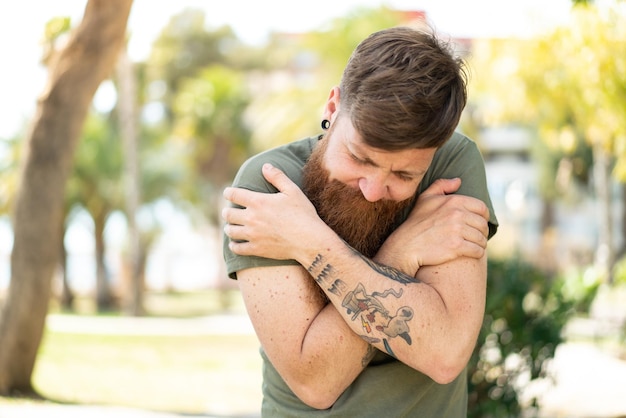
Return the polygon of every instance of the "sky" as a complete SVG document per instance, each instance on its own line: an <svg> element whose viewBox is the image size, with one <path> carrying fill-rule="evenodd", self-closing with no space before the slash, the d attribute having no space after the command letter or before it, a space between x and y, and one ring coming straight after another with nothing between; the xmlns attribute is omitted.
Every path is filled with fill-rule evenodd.
<svg viewBox="0 0 626 418"><path fill-rule="evenodd" d="M229 24L243 41L253 44L261 44L269 32L276 31L299 32L320 28L334 18L344 15L356 7L376 7L384 5L401 10L424 10L432 24L441 32L457 37L484 37L527 36L564 20L572 0L334 0L318 0L314 2L298 2L290 0L135 0L128 23L130 35L129 52L134 60L146 58L152 42L173 15L189 7L205 10L208 24L213 28ZM41 52L40 42L45 23L54 16L70 16L75 25L81 18L87 0L21 0L0 2L0 56L2 60L0 67L0 138L12 137L34 111L38 94L43 89L46 73L39 63Z"/></svg>

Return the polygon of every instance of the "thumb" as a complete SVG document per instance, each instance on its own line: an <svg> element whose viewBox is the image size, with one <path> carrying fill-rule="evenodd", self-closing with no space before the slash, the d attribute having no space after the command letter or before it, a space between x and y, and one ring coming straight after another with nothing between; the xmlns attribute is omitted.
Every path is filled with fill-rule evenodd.
<svg viewBox="0 0 626 418"><path fill-rule="evenodd" d="M283 171L275 167L269 163L265 163L262 167L262 171L264 178L274 186L282 193L288 192L291 188L296 187L294 183L287 176Z"/></svg>
<svg viewBox="0 0 626 418"><path fill-rule="evenodd" d="M429 186L421 195L442 195L451 194L455 192L460 188L461 184L461 178L454 178L450 179L438 179Z"/></svg>

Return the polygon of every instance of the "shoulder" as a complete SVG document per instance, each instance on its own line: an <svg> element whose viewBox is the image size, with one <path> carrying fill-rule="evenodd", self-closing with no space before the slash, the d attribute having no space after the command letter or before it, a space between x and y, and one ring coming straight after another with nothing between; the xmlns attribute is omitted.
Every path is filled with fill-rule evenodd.
<svg viewBox="0 0 626 418"><path fill-rule="evenodd" d="M477 171L484 172L484 162L479 149L476 143L465 135L455 132L449 140L442 146L438 149L428 170L425 179L428 184L423 185L426 187L431 184L434 180L441 178L450 178L459 177L465 180L470 180L466 177L475 175Z"/></svg>
<svg viewBox="0 0 626 418"><path fill-rule="evenodd" d="M445 160L462 158L468 160L478 159L481 164L483 163L481 154L477 145L472 139L456 131L449 140L440 147L435 156L435 159L441 159Z"/></svg>
<svg viewBox="0 0 626 418"><path fill-rule="evenodd" d="M318 137L309 137L283 145L264 151L249 158L240 168L233 182L233 186L245 188L252 190L271 193L277 190L262 177L261 170L263 164L270 163L284 172L293 181L299 185L301 184L302 170L311 153L313 148L318 141Z"/></svg>
<svg viewBox="0 0 626 418"><path fill-rule="evenodd" d="M420 192L424 190L437 179L444 178L462 178L461 186L457 193L477 198L483 201L488 207L491 213L490 224L490 236L495 233L498 224L489 194L483 157L477 144L465 135L455 132L451 138L436 152L432 162L420 186Z"/></svg>

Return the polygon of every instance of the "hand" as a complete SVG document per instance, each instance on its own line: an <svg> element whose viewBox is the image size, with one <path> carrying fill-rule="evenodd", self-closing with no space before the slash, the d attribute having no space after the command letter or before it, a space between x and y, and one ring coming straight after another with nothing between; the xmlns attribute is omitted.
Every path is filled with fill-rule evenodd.
<svg viewBox="0 0 626 418"><path fill-rule="evenodd" d="M440 179L436 181L420 195L408 218L385 242L375 259L380 262L398 267L404 272L413 276L421 266L442 264L460 257L480 258L484 255L487 244L489 211L486 205L481 200L467 196L452 194L457 191L461 184L461 179Z"/></svg>
<svg viewBox="0 0 626 418"><path fill-rule="evenodd" d="M223 209L222 216L226 224L223 231L231 240L229 247L236 255L251 255L276 259L297 259L297 248L306 242L306 238L321 224L325 225L318 216L314 207L298 186L294 183L280 170L269 164L265 164L262 169L263 176L278 189L278 193L271 194L256 192L239 188L225 188L223 196L227 200L244 208L228 207Z"/></svg>

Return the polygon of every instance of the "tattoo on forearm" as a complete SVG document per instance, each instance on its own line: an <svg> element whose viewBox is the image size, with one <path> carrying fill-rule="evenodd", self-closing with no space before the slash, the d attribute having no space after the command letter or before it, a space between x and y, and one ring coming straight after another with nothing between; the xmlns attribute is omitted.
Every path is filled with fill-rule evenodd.
<svg viewBox="0 0 626 418"><path fill-rule="evenodd" d="M327 264L322 267L323 263L323 258L319 253L315 259L307 270L314 278L319 285L324 285L322 284L331 280L334 273L332 266L329 264Z"/></svg>
<svg viewBox="0 0 626 418"><path fill-rule="evenodd" d="M336 277L337 273L333 267L325 261L322 255L318 254L307 270L315 279L318 284L328 292L338 297L343 297L342 306L351 317L351 321L359 321L363 330L362 338L370 344L382 343L388 354L394 355L387 338L401 337L408 345L412 344L408 322L413 318L414 310L408 306L403 306L396 310L395 314L391 313L382 301L391 295L399 300L403 293L403 288L397 289L389 288L382 292L375 291L368 293L363 284L359 282L354 290L347 292L347 283ZM418 283L418 280L390 267L373 262L355 251L373 270L401 284Z"/></svg>
<svg viewBox="0 0 626 418"><path fill-rule="evenodd" d="M374 331L377 331L389 338L401 337L407 344L412 345L412 340L408 323L413 317L413 309L407 305L400 308L392 316L381 300L391 295L398 299L402 294L402 289L396 291L393 289L389 289L384 292L375 292L368 294L363 284L359 283L355 289L347 294L342 303L348 315L352 315L351 320L354 321L359 320L365 334L361 337L372 344L380 342L380 338L376 337ZM383 337L383 344L387 352L392 356L393 353L387 339Z"/></svg>
<svg viewBox="0 0 626 418"><path fill-rule="evenodd" d="M367 265L378 273L387 277L395 281L404 284L417 283L421 282L419 280L402 272L399 270L392 267L377 263L361 254L357 251L353 249L353 252L364 261Z"/></svg>
<svg viewBox="0 0 626 418"><path fill-rule="evenodd" d="M336 279L332 284L327 290L337 296L342 296L345 292L347 288L346 284L342 281L340 279Z"/></svg>
<svg viewBox="0 0 626 418"><path fill-rule="evenodd" d="M320 265L323 261L323 258L321 254L318 254L311 264L307 269L309 272L310 273L312 274L314 270L318 269Z"/></svg>

